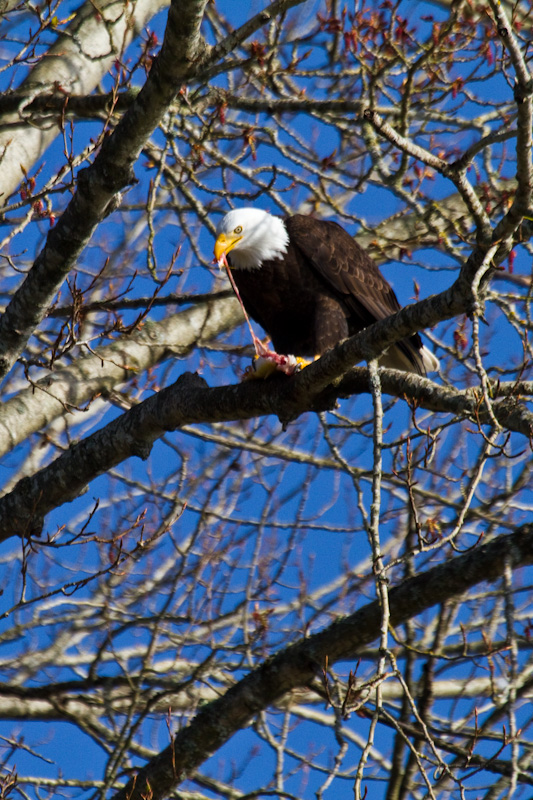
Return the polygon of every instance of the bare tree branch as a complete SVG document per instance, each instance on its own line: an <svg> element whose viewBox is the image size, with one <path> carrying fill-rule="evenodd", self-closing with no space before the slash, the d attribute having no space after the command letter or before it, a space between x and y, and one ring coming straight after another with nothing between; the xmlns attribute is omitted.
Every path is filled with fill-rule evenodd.
<svg viewBox="0 0 533 800"><path fill-rule="evenodd" d="M100 395L106 395L115 387L170 357L184 358L195 346L200 346L240 322L241 314L237 301L227 297L202 303L178 314L170 315L158 322L149 320L141 330L110 345L97 348L65 368L59 369L40 379L5 402L0 409L0 454L4 455L33 433L44 428L68 409L71 414Z"/></svg>
<svg viewBox="0 0 533 800"><path fill-rule="evenodd" d="M101 0L98 5L99 13L95 13L94 3L88 1L76 12L75 18L43 58L39 60L28 76L18 88L15 107L1 111L0 126L0 182L3 205L24 179L21 164L28 174L35 163L59 133L60 118L57 113L65 104L66 96L62 93L86 94L93 90L125 47L140 33L151 17L168 4L168 0L141 0L132 5L121 0ZM59 105L53 115L45 108L40 119L32 118L32 125L27 125L27 104L43 95L55 97ZM0 12L6 14L11 8L23 4L11 3Z"/></svg>
<svg viewBox="0 0 533 800"><path fill-rule="evenodd" d="M358 649L374 640L379 635L381 612L379 601L374 601L319 633L298 642L275 656L226 692L221 698L204 707L192 722L173 737L172 743L138 773L125 788L114 795L114 800L141 800L149 790L154 799L163 798L186 778L188 774L261 711L277 701L282 695L297 687L308 685L327 663L356 658ZM527 524L510 536L500 536L492 542L410 579L390 591L391 624L397 626L428 608L460 594L480 582L496 580L502 573L506 562L514 568L533 563L533 528ZM483 766L491 771L491 764L488 760Z"/></svg>

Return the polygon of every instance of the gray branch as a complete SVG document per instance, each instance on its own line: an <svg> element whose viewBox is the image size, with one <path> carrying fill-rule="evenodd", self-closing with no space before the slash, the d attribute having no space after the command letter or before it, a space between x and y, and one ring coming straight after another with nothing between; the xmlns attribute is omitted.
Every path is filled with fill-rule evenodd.
<svg viewBox="0 0 533 800"><path fill-rule="evenodd" d="M210 755L224 744L238 731L245 728L255 716L277 702L284 695L297 688L308 686L322 669L339 661L356 658L358 650L379 637L381 609L378 601L374 601L348 617L341 618L323 631L300 641L265 662L219 698L203 708L187 727L177 732L169 746L143 768L128 784L114 796L114 800L140 800L148 794L155 800L165 797ZM499 537L491 542L408 580L390 591L391 624L396 627L426 610L451 598L484 581L492 582L501 576L505 565L515 567L533 564L533 526L525 525L513 534ZM511 764L486 760L483 768L498 773L510 774ZM520 775L527 784L533 780L529 774Z"/></svg>
<svg viewBox="0 0 533 800"><path fill-rule="evenodd" d="M44 106L42 115L38 119L26 107L34 98L55 96L60 107L65 105L65 94L89 94L108 71L123 48L139 35L147 23L170 0L138 0L134 4L118 0L103 0L98 3L99 15L95 13L94 3L89 0L75 13L75 18L54 44L40 60L14 94L8 95L16 103L14 107L3 109L0 119L0 182L2 203L16 190L24 176L20 165L28 172L60 132L58 110ZM6 13L18 3L0 3L0 13ZM28 125L29 113L32 125Z"/></svg>
<svg viewBox="0 0 533 800"><path fill-rule="evenodd" d="M270 6L228 37L216 48L209 49L201 37L200 26L207 0L172 0L163 45L145 84L112 134L104 142L100 152L92 165L79 173L77 190L63 215L49 234L45 246L22 285L16 292L0 320L0 376L5 375L21 353L33 330L39 325L62 282L89 241L96 228L118 201L121 190L134 181L133 166L144 144L162 119L178 92L196 78L217 59L224 55L230 42L243 40L270 19L273 13L278 13L304 0L275 0Z"/></svg>
<svg viewBox="0 0 533 800"><path fill-rule="evenodd" d="M79 358L67 367L56 369L4 402L0 408L0 456L6 454L32 434L43 429L68 410L73 413L99 395L106 394L119 385L170 357L184 358L196 347L206 343L242 321L242 313L236 299L232 297L215 298L198 304L178 314L170 314L160 321L148 320L141 330L129 336L122 336L115 343L94 349L93 354Z"/></svg>
<svg viewBox="0 0 533 800"><path fill-rule="evenodd" d="M77 497L90 481L133 455L146 459L149 455L154 441L165 433L187 424L247 419L261 415L276 414L285 424L308 410L325 410L322 394L327 395L354 363L379 356L390 345L423 328L465 312L469 309L471 283L485 257L479 246L463 268L457 281L445 292L405 308L393 316L379 322L341 343L289 381L253 382L211 389L201 377L185 374L175 383L144 401L67 451L32 477L23 478L10 493L0 499L0 541L14 535L37 535L41 532L45 516L54 508ZM475 395L464 394L460 403L455 394L451 401L446 391L438 388L429 392L435 405L440 394L444 410L457 412L462 403L462 412L483 422L486 413L495 414L495 409L486 409ZM511 397L502 401L501 414L508 426L512 425L529 437L533 429L533 415ZM416 377L406 376L398 380L406 391Z"/></svg>
<svg viewBox="0 0 533 800"><path fill-rule="evenodd" d="M22 285L16 292L0 320L0 375L5 375L21 352L33 331L40 323L62 282L89 241L98 224L105 218L121 190L134 181L133 166L143 145L161 120L177 92L196 72L196 61L203 56L199 28L206 0L197 0L193 3L182 0L174 0L171 6L163 45L143 88L110 137L105 140L100 152L92 165L79 173L77 190L67 208L48 236L46 244Z"/></svg>

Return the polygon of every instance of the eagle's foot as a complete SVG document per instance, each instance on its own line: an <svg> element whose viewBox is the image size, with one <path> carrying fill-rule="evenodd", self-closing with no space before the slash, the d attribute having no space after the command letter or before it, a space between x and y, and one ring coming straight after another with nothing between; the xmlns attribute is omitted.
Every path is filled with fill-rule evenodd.
<svg viewBox="0 0 533 800"><path fill-rule="evenodd" d="M243 380L248 380L267 379L277 372L281 372L289 376L294 374L309 364L305 359L291 355L282 355L264 348L260 355L256 355L251 366L247 367L244 373Z"/></svg>

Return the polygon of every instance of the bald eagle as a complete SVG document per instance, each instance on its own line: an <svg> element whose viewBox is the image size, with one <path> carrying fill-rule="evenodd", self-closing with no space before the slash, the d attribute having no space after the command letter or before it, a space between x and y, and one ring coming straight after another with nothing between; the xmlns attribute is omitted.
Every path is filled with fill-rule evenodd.
<svg viewBox="0 0 533 800"><path fill-rule="evenodd" d="M268 334L277 353L306 358L317 357L343 339L398 311L400 306L393 290L370 257L344 229L335 222L316 219L306 215L296 215L283 219L255 208L242 208L228 212L218 224L214 254L219 264L226 259L238 291L247 312ZM421 374L438 369L439 361L423 344L417 333L389 348L379 359L380 365Z"/></svg>

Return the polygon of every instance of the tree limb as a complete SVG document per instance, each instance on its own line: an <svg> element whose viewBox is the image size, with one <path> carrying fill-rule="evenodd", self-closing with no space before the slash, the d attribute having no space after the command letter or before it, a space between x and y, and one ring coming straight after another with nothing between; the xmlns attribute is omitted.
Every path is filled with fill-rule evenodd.
<svg viewBox="0 0 533 800"><path fill-rule="evenodd" d="M207 0L172 0L163 45L145 84L113 132L105 141L93 164L79 173L77 190L62 216L48 235L46 244L20 288L16 291L0 320L0 376L5 375L20 354L33 331L40 323L62 282L89 241L97 226L112 209L123 189L134 181L133 166L145 142L160 122L178 92L201 74L202 68L225 53L225 47L208 49L200 34L200 26ZM230 36L227 40L244 39L265 23L265 14L278 13L302 0L275 0L270 8L259 14Z"/></svg>
<svg viewBox="0 0 533 800"><path fill-rule="evenodd" d="M52 371L4 402L0 408L0 456L6 454L32 434L43 429L66 411L74 413L98 396L109 392L115 387L172 356L183 358L194 348L203 344L242 321L242 313L236 299L225 296L217 299L215 295L212 300L201 303L177 314L171 314L158 321L148 320L141 330L129 336L122 336L114 343L94 349L91 354L77 359L68 366Z"/></svg>
<svg viewBox="0 0 533 800"><path fill-rule="evenodd" d="M66 103L68 94L88 94L96 87L120 53L142 30L147 23L170 0L138 0L134 4L120 0L101 0L98 4L99 15L95 13L94 3L89 0L76 13L73 20L13 94L7 96L16 104L4 109L0 107L0 154L0 181L2 204L16 190L24 176L20 165L29 173L33 166L60 132L60 110ZM41 96L55 98L58 103L50 108L45 103L38 120L26 106ZM0 13L7 13L16 3L0 3ZM27 124L29 113L33 116L31 125Z"/></svg>
<svg viewBox="0 0 533 800"><path fill-rule="evenodd" d="M113 800L140 800L148 794L155 800L165 797L208 757L240 730L248 725L254 716L278 701L284 694L298 687L306 687L327 664L355 658L359 649L379 637L381 614L379 602L375 600L348 617L339 619L323 631L298 642L266 661L218 699L203 708L187 727L178 731L169 746L150 762L121 790L115 794ZM469 588L484 581L492 582L501 576L506 562L514 567L533 564L533 525L524 525L513 534L502 536L465 554L405 581L390 591L391 625L397 626L425 610L464 592ZM484 764L485 769L491 770L490 760ZM531 782L531 776L523 775L527 783Z"/></svg>
<svg viewBox="0 0 533 800"><path fill-rule="evenodd" d="M387 347L419 330L467 311L472 303L471 284L491 253L479 245L465 264L458 278L448 290L402 309L396 314L373 325L342 342L289 381L270 381L258 388L255 382L210 389L199 376L184 375L173 385L150 397L80 443L73 446L53 462L30 478L23 478L9 494L0 499L0 541L13 535L26 536L40 533L45 515L54 508L77 497L91 480L134 454L146 460L155 440L165 432L193 422L210 422L245 419L265 414L276 414L284 423L292 420L307 410L316 409L317 398L357 362L379 356ZM514 421L523 433L530 437L533 429L533 416L514 402L501 407L508 425ZM485 409L481 398L477 403L477 415L494 414L494 409ZM467 413L476 413L473 398L463 401Z"/></svg>

